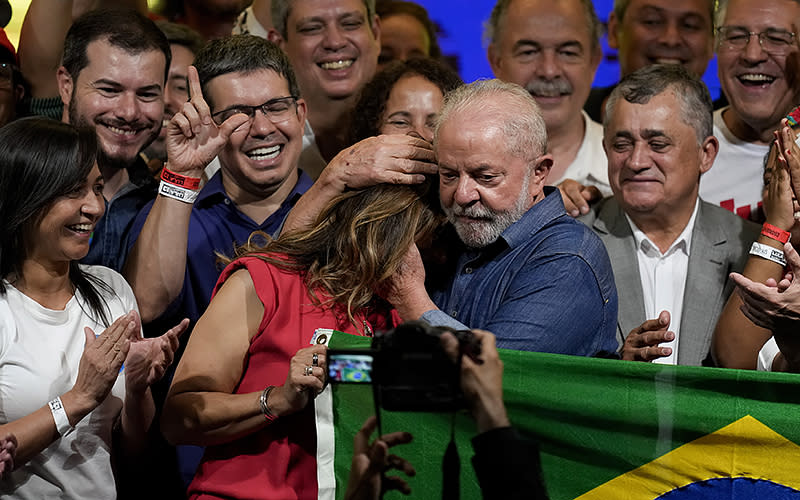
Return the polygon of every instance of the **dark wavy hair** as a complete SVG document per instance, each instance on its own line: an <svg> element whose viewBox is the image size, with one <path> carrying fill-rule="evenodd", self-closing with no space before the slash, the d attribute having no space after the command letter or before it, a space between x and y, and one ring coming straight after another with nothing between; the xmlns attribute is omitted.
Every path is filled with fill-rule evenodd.
<svg viewBox="0 0 800 500"><path fill-rule="evenodd" d="M431 240L437 228L444 223L433 178L423 184L414 186L381 184L362 190L345 192L330 202L320 214L311 228L282 234L274 240L263 234L255 233L248 243L237 248L235 257L256 256L282 269L302 273L314 303L324 307L340 306L355 326L354 314L372 302L376 291L395 273L412 242ZM257 240L263 241L266 236L267 244L258 244ZM327 295L326 299L320 299L319 292ZM225 265L232 260L222 258Z"/></svg>
<svg viewBox="0 0 800 500"><path fill-rule="evenodd" d="M29 117L13 121L0 129L0 231L4 235L0 248L0 277L22 276L21 265L26 257L24 235L29 228L41 221L53 202L84 185L89 174L95 163L97 148L96 133L90 128L80 128L57 121L41 117ZM110 312L98 289L112 296L114 291L101 280L83 271L75 260L69 263L69 278L75 289L79 291L90 311L98 322L108 327ZM0 279L0 294L6 294L5 284Z"/></svg>
<svg viewBox="0 0 800 500"><path fill-rule="evenodd" d="M463 81L455 71L445 64L432 59L422 58L417 58L404 61L395 61L389 64L372 79L364 88L351 116L350 139L350 145L369 137L380 135L381 122L392 88L403 77L416 75L421 76L435 85L440 89L443 95L463 85Z"/></svg>

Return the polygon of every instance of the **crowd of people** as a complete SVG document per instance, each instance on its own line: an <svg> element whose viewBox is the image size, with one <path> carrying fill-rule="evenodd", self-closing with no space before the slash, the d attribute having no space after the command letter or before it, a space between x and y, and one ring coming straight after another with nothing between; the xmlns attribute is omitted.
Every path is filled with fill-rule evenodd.
<svg viewBox="0 0 800 500"><path fill-rule="evenodd" d="M464 84L437 43L440 30L420 5L400 0L284 0L168 2L163 12L148 12L144 1L31 0L17 49L0 33L0 280L0 498L318 498L316 455L321 442L315 422L314 399L326 389L326 331L370 337L412 319L453 331L472 330L481 348L480 359L461 358L455 336L443 334L441 347L460 368L462 388L477 425L473 466L486 498L546 498L535 445L516 434L503 406L500 348L667 364L800 372L800 254L800 145L791 112L800 102L800 4L795 0L616 0L607 25L609 44L619 52L620 82L608 88L590 87L602 56L600 23L590 0L498 0L486 24L487 57L496 78ZM377 423L371 418L356 436L350 482L340 486L350 500L378 498L386 488L409 490L403 479L382 477L387 466L412 474L414 467L388 451L412 438L402 431L370 440ZM715 103L699 77L716 55L723 96Z"/></svg>

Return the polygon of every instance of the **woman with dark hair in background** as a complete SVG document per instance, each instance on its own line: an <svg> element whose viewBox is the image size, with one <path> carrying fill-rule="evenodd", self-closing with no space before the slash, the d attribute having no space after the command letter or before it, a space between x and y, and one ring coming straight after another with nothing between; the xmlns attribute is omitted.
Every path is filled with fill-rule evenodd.
<svg viewBox="0 0 800 500"><path fill-rule="evenodd" d="M406 61L395 61L376 74L374 78L365 86L353 112L351 123L351 143L355 143L363 139L381 134L407 134L432 142L434 122L442 106L445 94L463 84L458 74L442 63L429 59L410 59Z"/></svg>
<svg viewBox="0 0 800 500"><path fill-rule="evenodd" d="M154 409L149 387L168 367L187 321L158 338L141 340L136 303L131 289L120 275L105 267L79 265L77 261L87 254L93 228L105 210L102 195L103 181L95 161L97 145L94 131L38 117L18 120L0 129L0 229L3 235L0 252L0 436L16 436L15 469L0 482L0 494L21 498L116 498L116 489L111 463L112 435L117 433L126 455L141 451Z"/></svg>
<svg viewBox="0 0 800 500"><path fill-rule="evenodd" d="M189 491L190 498L318 498L314 404L310 404L322 389L326 374L326 345L310 345L311 340L329 329L364 336L399 324L397 313L380 297L413 242L428 240L443 220L433 208L439 206L429 183L416 186L380 185L363 190L344 193L330 203L311 228L288 233L262 246L251 243L240 249L235 260L223 271L208 309L196 325L176 372L165 406L162 429L172 442L209 446Z"/></svg>
<svg viewBox="0 0 800 500"><path fill-rule="evenodd" d="M400 0L379 0L376 4L376 13L379 17L381 22L381 50L378 62L378 71L382 70L386 65L396 60L404 61L413 58L429 58L441 61L442 53L438 43L438 36L441 29L431 20L426 9L420 5L413 2Z"/></svg>

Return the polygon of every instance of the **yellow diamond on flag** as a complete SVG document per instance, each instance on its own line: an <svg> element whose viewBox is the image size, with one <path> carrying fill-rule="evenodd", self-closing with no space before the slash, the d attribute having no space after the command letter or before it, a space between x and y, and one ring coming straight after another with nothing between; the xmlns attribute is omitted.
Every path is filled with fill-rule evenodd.
<svg viewBox="0 0 800 500"><path fill-rule="evenodd" d="M797 468L800 463L800 446L785 438L754 418L748 415L712 433L685 444L650 462L603 484L580 496L577 500L606 500L612 498L623 498L627 500L651 500L676 489L707 480L721 478L747 478L767 481L795 489L800 490L800 475Z"/></svg>

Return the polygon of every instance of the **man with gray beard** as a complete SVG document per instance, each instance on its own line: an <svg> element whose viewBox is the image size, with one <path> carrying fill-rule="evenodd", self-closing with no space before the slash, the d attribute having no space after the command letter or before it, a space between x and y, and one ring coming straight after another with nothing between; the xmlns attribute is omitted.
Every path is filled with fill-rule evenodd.
<svg viewBox="0 0 800 500"><path fill-rule="evenodd" d="M426 291L425 269L416 245L412 245L401 269L391 280L386 296L404 320L421 319L433 325L457 329L481 328L497 334L497 347L587 356L617 351L615 335L617 295L609 259L601 241L589 229L568 216L557 190L544 184L554 160L546 151L547 135L540 108L526 90L514 84L491 80L469 84L448 94L437 124L434 145L439 165L440 203L458 236L450 262L457 267L444 279L428 279L430 295Z"/></svg>
<svg viewBox="0 0 800 500"><path fill-rule="evenodd" d="M535 98L541 109L547 129L548 151L553 156L553 165L547 179L547 184L560 186L567 210L574 216L580 215L580 207L589 210L581 200L611 194L602 146L602 127L591 119L582 109L590 91L592 81L602 56L599 38L602 28L595 13L591 0L498 0L486 25L486 39L489 43L488 58L496 78L523 86Z"/></svg>

